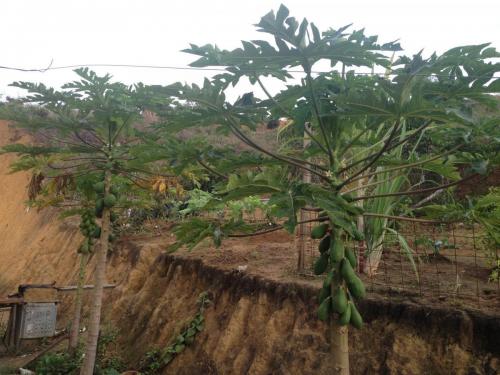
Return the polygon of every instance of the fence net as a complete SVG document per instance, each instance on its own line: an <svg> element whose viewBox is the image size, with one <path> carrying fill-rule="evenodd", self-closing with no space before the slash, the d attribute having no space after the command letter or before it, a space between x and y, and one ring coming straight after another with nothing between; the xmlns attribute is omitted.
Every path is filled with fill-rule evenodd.
<svg viewBox="0 0 500 375"><path fill-rule="evenodd" d="M461 223L445 224L414 222L409 217L404 220L393 220L392 228L397 232L388 231L373 249L364 241L352 242L347 245L354 250L358 260L358 270L369 292L379 294L390 298L412 300L429 303L444 304L496 311L500 311L500 279L492 277L492 270L499 267L500 254L497 247L487 242L487 237L478 225L469 225ZM308 222L298 226L290 249L297 254L296 274L300 277L308 279L321 278L313 274L313 264L319 256L318 246L320 241L311 239L310 235L317 213L309 210L301 210L299 220ZM253 212L241 212L241 218L246 222L269 227L269 220L263 211L257 210ZM216 218L228 213L217 212L203 213L204 217Z"/></svg>
<svg viewBox="0 0 500 375"><path fill-rule="evenodd" d="M500 280L492 278L492 270L498 263L499 256L498 249L487 242L487 238L477 225L468 225L460 223L448 224L431 224L406 221L396 221L394 226L398 233L387 232L378 246L370 249L364 241L354 242L347 244L355 251L358 261L358 269L369 291L395 297L415 298L417 300L423 298L428 301L492 310L500 310ZM312 267L319 254L318 248L319 240L312 240L310 236L311 228L317 224L307 223L302 231L297 231L297 251L303 250L304 266L299 272L306 277L314 277ZM377 252L381 257L377 261ZM308 219L313 214L308 212Z"/></svg>

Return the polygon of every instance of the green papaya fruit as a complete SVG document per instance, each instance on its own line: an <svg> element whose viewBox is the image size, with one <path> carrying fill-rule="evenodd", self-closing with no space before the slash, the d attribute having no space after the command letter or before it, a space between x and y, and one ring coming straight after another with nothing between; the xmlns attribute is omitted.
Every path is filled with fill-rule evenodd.
<svg viewBox="0 0 500 375"><path fill-rule="evenodd" d="M351 305L351 311L350 322L354 327L359 329L362 328L363 324L363 322L362 318L353 302Z"/></svg>
<svg viewBox="0 0 500 375"><path fill-rule="evenodd" d="M321 254L321 256L315 261L313 269L315 275L320 275L326 271L328 264L328 255L326 254Z"/></svg>
<svg viewBox="0 0 500 375"><path fill-rule="evenodd" d="M311 238L314 239L320 239L324 237L326 235L329 225L325 223L324 223L314 227L311 231Z"/></svg>
<svg viewBox="0 0 500 375"><path fill-rule="evenodd" d="M327 320L331 312L331 297L329 296L319 305L318 312L318 318L323 321Z"/></svg>
<svg viewBox="0 0 500 375"><path fill-rule="evenodd" d="M344 312L340 315L339 320L339 324L343 326L349 324L351 317L351 304L349 301Z"/></svg>
<svg viewBox="0 0 500 375"><path fill-rule="evenodd" d="M101 181L94 184L93 187L94 191L98 194L103 194L105 190L105 183Z"/></svg>
<svg viewBox="0 0 500 375"><path fill-rule="evenodd" d="M356 277L356 275L350 263L347 259L344 258L341 263L340 269L341 275L346 282L348 283Z"/></svg>
<svg viewBox="0 0 500 375"><path fill-rule="evenodd" d="M116 196L112 194L108 194L104 197L103 202L105 207L110 208L114 206L116 204L117 200Z"/></svg>
<svg viewBox="0 0 500 375"><path fill-rule="evenodd" d="M337 263L341 261L344 257L344 244L342 240L338 237L331 243L330 259L331 258L332 263Z"/></svg>
<svg viewBox="0 0 500 375"><path fill-rule="evenodd" d="M331 240L331 236L329 235L327 235L321 240L318 248L319 248L320 253L324 253L328 251L330 247Z"/></svg>
<svg viewBox="0 0 500 375"><path fill-rule="evenodd" d="M104 207L104 203L103 199L100 198L96 200L96 209L101 209L101 211Z"/></svg>
<svg viewBox="0 0 500 375"><path fill-rule="evenodd" d="M118 195L118 190L115 186L111 186L110 189L110 193L116 196Z"/></svg>
<svg viewBox="0 0 500 375"><path fill-rule="evenodd" d="M355 254L353 250L349 248L345 249L345 256L348 260L352 267L352 268L356 268L357 266L357 259Z"/></svg>
<svg viewBox="0 0 500 375"><path fill-rule="evenodd" d="M352 296L353 296L358 299L364 298L366 294L366 290L363 282L357 275L353 275L355 276L349 281L347 283L348 288Z"/></svg>
<svg viewBox="0 0 500 375"><path fill-rule="evenodd" d="M321 303L327 298L330 296L330 287L328 286L323 286L320 291L318 298L319 303Z"/></svg>
<svg viewBox="0 0 500 375"><path fill-rule="evenodd" d="M339 287L334 293L332 297L332 310L340 314L344 313L347 307L348 302L346 293L344 289L345 288Z"/></svg>
<svg viewBox="0 0 500 375"><path fill-rule="evenodd" d="M324 280L323 285L324 286L330 286L332 284L335 273L334 269L330 270Z"/></svg>
<svg viewBox="0 0 500 375"><path fill-rule="evenodd" d="M98 218L102 218L103 210L103 208L96 207L95 210L95 216Z"/></svg>
<svg viewBox="0 0 500 375"><path fill-rule="evenodd" d="M108 240L110 242L114 242L116 240L116 236L115 235L111 233L110 235L109 233Z"/></svg>

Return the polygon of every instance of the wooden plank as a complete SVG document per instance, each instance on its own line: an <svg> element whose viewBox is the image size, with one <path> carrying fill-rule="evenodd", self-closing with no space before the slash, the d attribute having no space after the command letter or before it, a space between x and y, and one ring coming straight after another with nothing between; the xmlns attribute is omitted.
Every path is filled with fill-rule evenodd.
<svg viewBox="0 0 500 375"><path fill-rule="evenodd" d="M22 298L3 298L5 299L0 299L0 307L9 307L14 305L23 304L25 303L25 300Z"/></svg>
<svg viewBox="0 0 500 375"><path fill-rule="evenodd" d="M77 286L63 286L59 287L54 287L59 291L64 292L69 291L73 291L77 290ZM116 286L116 284L107 284L103 286L106 289L115 288ZM85 285L84 284L83 289L87 290L88 289L93 289L94 287L94 285Z"/></svg>

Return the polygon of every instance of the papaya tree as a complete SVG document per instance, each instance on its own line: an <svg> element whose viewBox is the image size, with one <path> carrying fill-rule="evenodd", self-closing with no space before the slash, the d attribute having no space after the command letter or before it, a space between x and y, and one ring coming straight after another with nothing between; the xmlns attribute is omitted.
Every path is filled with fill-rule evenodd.
<svg viewBox="0 0 500 375"><path fill-rule="evenodd" d="M82 375L93 374L99 333L104 286L106 282L106 267L109 243L113 239L111 224L117 206L133 205L133 197L127 196L120 200L119 195L126 195L131 186L143 186L148 180L149 173L139 155L131 156L131 151L141 140L135 136L136 129L133 125L140 120L148 98L147 88L142 85L128 86L111 80L111 75L99 76L86 68L74 70L80 79L64 85L60 91L38 84L26 82L16 82L12 85L25 90L29 93L22 101L26 110L11 108L4 114L19 126L32 132L36 143L32 145L15 144L4 147L3 151L18 154L25 169L35 168L42 159L44 168L36 174L38 189L43 191L43 180L54 181L65 184L77 184L85 194L70 194L71 200L75 199L82 216L81 230L86 239L81 247L82 253L87 253L92 248L95 259L94 286L90 309L90 317L84 361L81 370ZM44 204L55 206L66 206L71 203L63 193ZM91 246L97 237L100 241L98 246Z"/></svg>
<svg viewBox="0 0 500 375"><path fill-rule="evenodd" d="M319 299L318 317L331 323L331 350L334 373L349 374L348 324L360 329L363 325L357 302L365 296L365 286L356 272L357 261L350 243L365 239L356 225L360 217L390 218L385 212L368 212L374 205L358 203L384 198L400 199L451 188L485 170L478 168L461 177L428 187L412 186L408 180L402 180L388 191L376 189L395 173L421 169L437 161L447 169L452 160L463 157L469 145L481 131L485 119L467 117L467 107L474 102L494 106L491 94L500 91L500 81L494 75L500 66L491 60L500 56L489 44L453 48L441 55L433 54L426 59L421 52L411 57L403 56L398 42L379 44L376 36L366 36L363 30L353 31L347 26L320 32L314 23L290 17L288 9L282 5L276 13L272 11L265 15L256 26L257 30L271 37L271 41L263 40L244 41L239 49L225 50L213 45L192 45L184 51L199 57L190 66L223 68L227 71L204 81L203 85L176 84L155 90L173 102L171 106L177 109L160 126L158 143L174 142L173 135L181 129L217 126L220 131L232 135L253 152L225 149L212 144L193 150L187 142L178 141L177 146L195 162L201 160L208 172L220 178L206 207L255 195L268 196L272 215L283 224L264 230L218 217L206 219L195 217L176 226L177 242L172 250L184 245L192 247L206 238L213 238L216 245L229 236L252 236L284 228L291 232L304 221L297 219L300 209L318 212L317 218L309 220L319 222L310 235L321 241L313 272L325 276ZM299 139L299 147L270 148L255 140L253 130L265 119L275 119L286 116L289 127L294 127L299 138L307 135L310 142ZM424 155L406 160L404 154L395 151L417 139L424 130L445 136ZM232 103L226 97L228 86L236 86L243 78L258 86L265 96L261 100L252 93L245 93ZM265 78L283 82L283 89L273 96L264 84ZM316 66L325 66L325 61L332 69L316 73ZM395 51L402 55L394 61L390 57ZM382 75L368 73L381 69L387 72ZM479 154L475 165L485 165Z"/></svg>

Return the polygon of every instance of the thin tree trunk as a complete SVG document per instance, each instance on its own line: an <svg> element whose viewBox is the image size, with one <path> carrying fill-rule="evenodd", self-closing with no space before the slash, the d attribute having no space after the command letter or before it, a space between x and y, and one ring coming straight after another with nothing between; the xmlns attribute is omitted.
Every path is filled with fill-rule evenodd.
<svg viewBox="0 0 500 375"><path fill-rule="evenodd" d="M364 272L366 259L366 240L362 240L358 242L357 265L357 271L361 273ZM364 233L365 227L364 215L359 215L357 218L357 229L362 233ZM358 182L358 188L362 187L365 182L365 179L359 179ZM365 189L358 190L358 195L364 195L366 190ZM364 202L361 201L357 204L362 208Z"/></svg>
<svg viewBox="0 0 500 375"><path fill-rule="evenodd" d="M80 327L81 314L83 295L83 288L85 280L85 274L86 266L89 254L80 254L80 262L78 278L76 294L75 301L75 307L72 325L71 324L71 329L68 349L71 354L75 354L78 344L79 333Z"/></svg>
<svg viewBox="0 0 500 375"><path fill-rule="evenodd" d="M306 257L305 250L305 243L307 234L307 224L304 223L299 225L297 232L298 242L297 247L298 253L298 257L297 270L299 274L304 273L306 265L305 262ZM311 141L310 137L304 131L303 140L303 148L304 150L310 145ZM309 219L310 212L300 209L299 220L302 221ZM303 173L303 182L310 183L311 181L311 173L306 170ZM312 130L309 123L306 122L304 125L310 131Z"/></svg>
<svg viewBox="0 0 500 375"><path fill-rule="evenodd" d="M298 255L297 262L297 273L302 274L305 270L305 235L306 237L305 228L305 224L299 224L299 226L297 229L297 236L296 234L297 242L297 251ZM300 221L304 221L306 213L301 208L299 215Z"/></svg>
<svg viewBox="0 0 500 375"><path fill-rule="evenodd" d="M95 272L94 291L93 297L90 310L90 317L88 334L84 361L79 375L92 375L94 370L96 355L100 326L101 311L104 286L106 282L106 265L109 241L110 227L110 208L104 207L101 226L100 246L96 247L96 259L97 263ZM111 176L109 171L105 172L105 194L109 194Z"/></svg>
<svg viewBox="0 0 500 375"><path fill-rule="evenodd" d="M332 373L336 375L349 375L350 371L349 364L349 356L348 333L348 325L341 326L338 322L338 317L330 316L330 351L333 368ZM332 296L337 288L338 287L345 287L345 283L337 272L330 286Z"/></svg>
<svg viewBox="0 0 500 375"><path fill-rule="evenodd" d="M349 375L350 372L349 367L349 357L348 334L348 325L340 326L335 318L331 317L330 330L331 337L330 338L330 351L332 359L333 367L333 374L338 375Z"/></svg>

